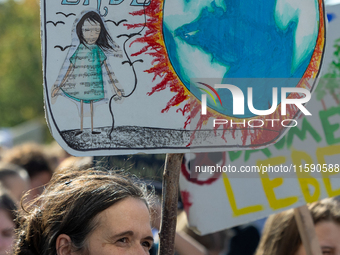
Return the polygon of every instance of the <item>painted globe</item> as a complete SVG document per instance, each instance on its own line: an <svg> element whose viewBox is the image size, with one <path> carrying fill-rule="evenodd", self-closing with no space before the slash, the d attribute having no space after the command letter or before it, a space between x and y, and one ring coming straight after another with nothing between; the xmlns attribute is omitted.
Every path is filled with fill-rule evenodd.
<svg viewBox="0 0 340 255"><path fill-rule="evenodd" d="M318 0L214 0L165 0L163 22L163 37L170 61L181 82L188 88L194 96L200 99L202 91L196 79L201 80L212 86L217 83L231 84L238 86L247 98L248 87L253 87L253 104L256 110L268 110L272 104L273 93L272 87L278 88L278 104L281 100L280 87L296 87L311 63L312 56L315 49L319 33L320 15ZM223 105L214 103L213 100L208 99L208 106L220 113L232 117L232 93L226 89L217 89ZM250 117L255 116L245 106L245 114L241 117Z"/></svg>

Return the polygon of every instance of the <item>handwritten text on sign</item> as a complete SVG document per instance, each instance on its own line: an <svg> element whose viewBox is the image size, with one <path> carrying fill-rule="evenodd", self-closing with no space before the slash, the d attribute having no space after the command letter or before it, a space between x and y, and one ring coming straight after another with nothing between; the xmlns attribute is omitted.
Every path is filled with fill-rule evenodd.
<svg viewBox="0 0 340 255"><path fill-rule="evenodd" d="M191 168L183 168L180 182L182 195L191 226L195 227L203 234L209 233L265 217L271 214L318 200L322 198L340 195L340 107L331 107L325 110L317 111L314 106L313 117L306 117L300 121L300 125L291 129L286 136L273 146L260 150L255 150L228 152L214 161L201 160L204 156L195 154L185 160L190 163ZM319 108L320 102L314 102ZM191 171L191 178L187 173Z"/></svg>

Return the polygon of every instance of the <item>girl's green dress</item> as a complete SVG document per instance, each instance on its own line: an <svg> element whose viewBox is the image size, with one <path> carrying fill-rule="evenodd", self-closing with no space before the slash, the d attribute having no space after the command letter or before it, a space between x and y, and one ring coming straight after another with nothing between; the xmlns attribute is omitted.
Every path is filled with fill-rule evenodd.
<svg viewBox="0 0 340 255"><path fill-rule="evenodd" d="M70 63L72 64L72 68L63 87L61 88L64 93L69 97L77 101L83 100L84 103L90 103L90 101L98 101L104 98L104 88L103 81L102 66L107 57L99 46L95 44L92 45L80 44L75 52L70 59Z"/></svg>

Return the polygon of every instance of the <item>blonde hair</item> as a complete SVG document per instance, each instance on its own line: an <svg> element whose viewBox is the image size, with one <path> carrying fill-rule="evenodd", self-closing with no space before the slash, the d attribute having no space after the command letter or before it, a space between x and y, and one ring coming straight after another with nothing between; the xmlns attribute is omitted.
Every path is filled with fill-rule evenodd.
<svg viewBox="0 0 340 255"><path fill-rule="evenodd" d="M297 251L302 243L299 233L296 221L295 221L293 209L292 209L270 216L266 222L261 240L255 255L294 255ZM308 206L315 225L320 222L325 221L331 221L340 224L340 209L339 202L334 199L325 199L320 201L310 204Z"/></svg>

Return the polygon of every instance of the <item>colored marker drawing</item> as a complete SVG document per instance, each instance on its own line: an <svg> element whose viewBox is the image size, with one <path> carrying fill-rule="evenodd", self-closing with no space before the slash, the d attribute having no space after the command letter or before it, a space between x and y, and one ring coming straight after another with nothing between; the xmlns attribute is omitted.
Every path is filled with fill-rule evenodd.
<svg viewBox="0 0 340 255"><path fill-rule="evenodd" d="M248 97L248 87L252 88L254 108L258 110L267 110L273 103L273 87L277 88L278 107L268 119L276 119L281 122L297 117L301 112L294 106L288 107L286 116L280 116L281 88L303 88L312 91L315 86L321 65L325 44L325 19L323 2L315 0L298 1L284 0L259 1L243 3L236 1L213 1L209 0L193 1L176 0L166 1L154 1L147 9L150 20L157 19L156 10L163 11L163 23L156 23L160 26L156 28L150 26L151 31L145 39L138 41L148 43L149 47L140 53L148 52L156 49L155 55L159 61L154 68L147 70L155 75L163 77L162 81L152 88L151 95L168 87L177 93L163 108L164 113L186 101L191 101L178 109L187 117L184 127L198 131L208 128L207 123L213 119L223 119L243 124L243 120L266 120L260 116L255 115L246 106L244 116L233 116L233 96L229 90L216 89L222 103L216 104L215 96L207 96L208 114L201 114L201 102L202 94L208 94L197 81L204 81L212 87L216 84L234 84ZM257 130L247 125L236 125L230 128L220 125L214 126L215 132L221 130L220 136L226 143L236 145L230 141L239 138L238 144L242 147L262 145L274 142L288 130L284 127L274 127L269 122ZM189 145L192 149L200 142L194 132ZM302 96L291 92L288 99L297 99ZM167 62L169 68L165 70L163 62ZM158 42L164 38L164 42ZM243 118L240 123L239 118Z"/></svg>
<svg viewBox="0 0 340 255"><path fill-rule="evenodd" d="M53 98L57 96L60 89L67 97L80 103L81 115L81 125L79 130L74 134L77 136L83 133L84 104L90 104L91 110L91 134L99 134L102 132L94 130L93 121L93 103L101 100L105 98L104 92L103 73L103 68L106 71L110 82L115 92L114 97L121 100L124 91L117 88L117 80L106 62L107 58L104 52L114 52L116 56L122 57L121 50L112 39L107 30L102 19L98 13L94 11L86 11L76 24L76 32L79 42L76 50L66 62L70 63L65 74L60 76L57 80L52 91L51 97Z"/></svg>
<svg viewBox="0 0 340 255"><path fill-rule="evenodd" d="M46 114L52 134L61 145L73 155L109 155L131 153L197 152L260 148L265 147L279 140L297 120L302 111L297 103L305 104L315 88L324 52L325 40L325 20L323 0L261 0L249 3L227 0L158 0L141 2L131 1L109 1L49 2L42 0L42 32L44 67L44 81ZM251 98L252 108L245 101L244 106L236 111L232 92L221 85L227 84L237 87L244 99ZM265 116L259 115L261 111L271 112Z"/></svg>

